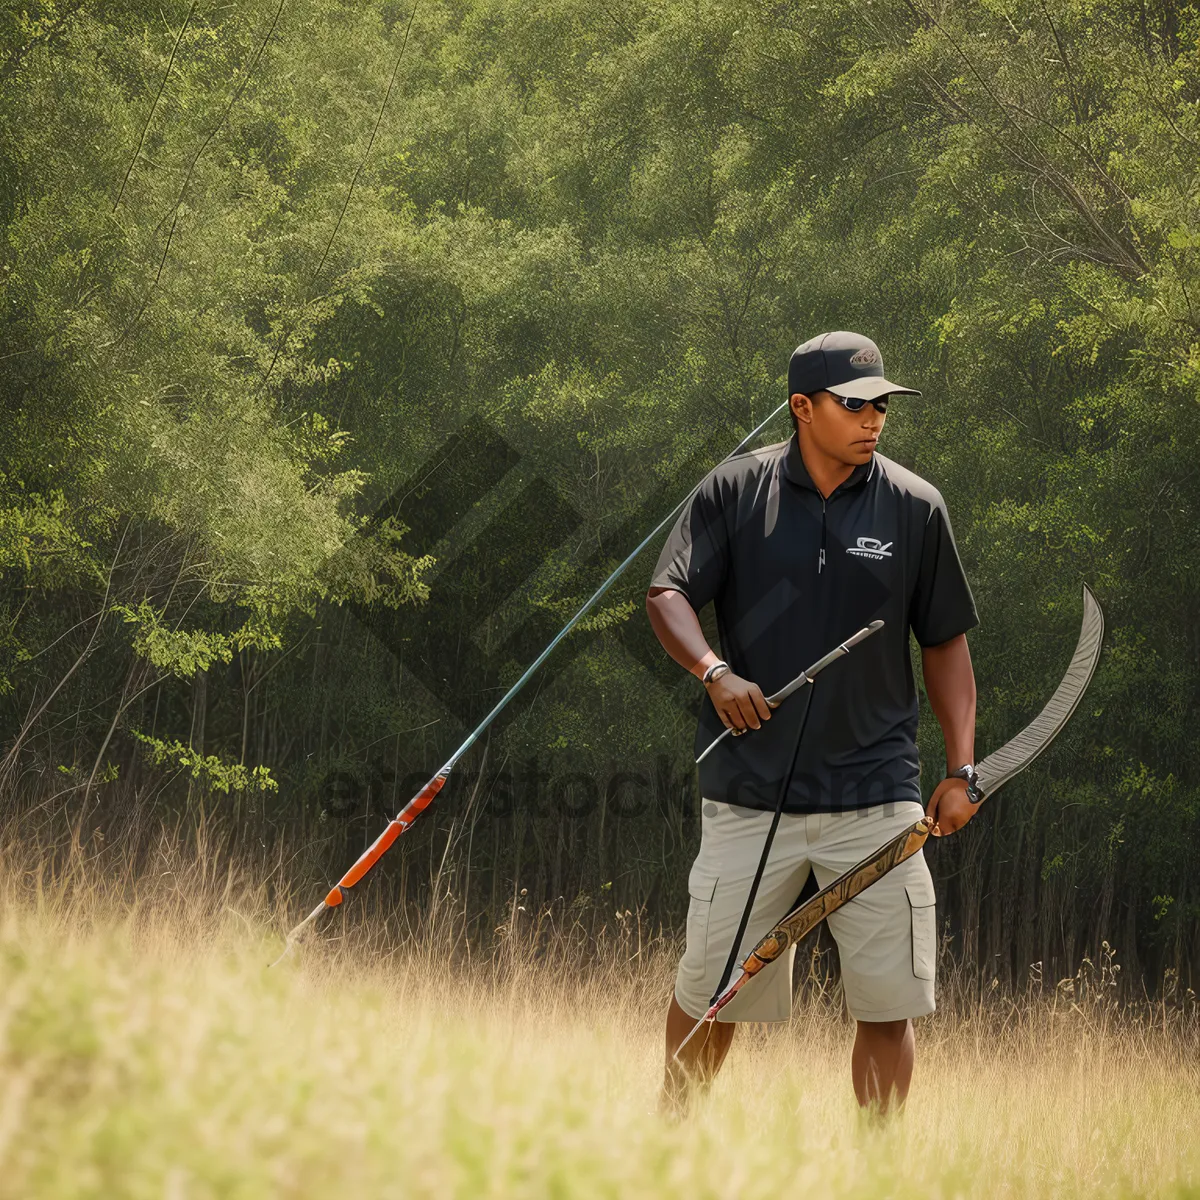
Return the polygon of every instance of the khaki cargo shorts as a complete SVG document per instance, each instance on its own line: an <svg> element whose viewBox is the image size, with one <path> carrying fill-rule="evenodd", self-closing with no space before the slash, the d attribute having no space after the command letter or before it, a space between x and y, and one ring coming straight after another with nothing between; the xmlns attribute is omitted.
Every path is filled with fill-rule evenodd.
<svg viewBox="0 0 1200 1200"><path fill-rule="evenodd" d="M838 949L842 982L850 1015L860 1021L890 1021L933 1013L937 931L933 883L922 851L905 861L827 918ZM677 972L675 995L680 1007L696 1020L705 1013L725 965L742 914L773 814L706 800L702 804L702 844L690 873L686 949ZM842 812L795 815L783 813L737 960L740 965L761 937L792 908L812 868L822 888L923 815L921 804L906 800ZM792 999L792 967L796 949L794 945L750 981L722 1011L718 1020L775 1022L789 1019Z"/></svg>

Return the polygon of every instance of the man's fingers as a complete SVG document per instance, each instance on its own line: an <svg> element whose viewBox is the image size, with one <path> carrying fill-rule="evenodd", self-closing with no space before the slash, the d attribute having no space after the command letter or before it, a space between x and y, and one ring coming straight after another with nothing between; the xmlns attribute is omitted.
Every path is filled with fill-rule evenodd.
<svg viewBox="0 0 1200 1200"><path fill-rule="evenodd" d="M739 697L737 701L743 721L750 728L756 730L760 727L760 718L750 694L748 693Z"/></svg>
<svg viewBox="0 0 1200 1200"><path fill-rule="evenodd" d="M948 821L944 815L940 820L940 824L943 824L943 833L953 833L959 831L967 824L970 819L970 813L960 813L951 817Z"/></svg>
<svg viewBox="0 0 1200 1200"><path fill-rule="evenodd" d="M745 716L739 704L739 699L735 696L728 702L724 714L728 721L730 727L736 735L744 733L747 727Z"/></svg>
<svg viewBox="0 0 1200 1200"><path fill-rule="evenodd" d="M759 730L763 721L770 719L772 708L776 706L769 704L758 685L735 679L729 695L719 703L714 699L714 704L725 727L737 736L749 730ZM722 681L727 686L729 681Z"/></svg>
<svg viewBox="0 0 1200 1200"><path fill-rule="evenodd" d="M942 836L942 830L940 827L938 818L939 796L936 792L931 798L926 810L926 817L931 823L931 827L930 832L932 836L937 837Z"/></svg>
<svg viewBox="0 0 1200 1200"><path fill-rule="evenodd" d="M741 733L742 729L740 723L740 714L733 703L725 706L718 708L718 714L726 728L732 731L735 736Z"/></svg>
<svg viewBox="0 0 1200 1200"><path fill-rule="evenodd" d="M927 812L927 817L933 819L932 835L940 837L949 836L963 828L973 816L976 810L967 801L965 790L953 784L940 786L931 799Z"/></svg>

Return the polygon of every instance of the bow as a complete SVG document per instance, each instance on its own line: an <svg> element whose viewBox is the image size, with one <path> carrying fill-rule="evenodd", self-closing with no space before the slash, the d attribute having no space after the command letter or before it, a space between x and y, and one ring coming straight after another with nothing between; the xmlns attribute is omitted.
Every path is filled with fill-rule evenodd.
<svg viewBox="0 0 1200 1200"><path fill-rule="evenodd" d="M308 915L288 933L284 949L277 962L287 955L301 933L325 911L343 904L349 890L362 880L394 843L432 803L444 786L454 767L524 686L560 643L605 594L648 545L676 516L700 489L702 479L638 545L606 579L564 626L443 765L389 823L375 840ZM722 464L742 451L789 402L784 401L722 460Z"/></svg>
<svg viewBox="0 0 1200 1200"><path fill-rule="evenodd" d="M753 976L817 926L821 921L922 848L931 828L924 816L789 913L759 941L742 964L739 976L722 990L675 1051L674 1060L702 1026L715 1020L717 1015ZM1064 677L1038 716L1019 734L976 766L976 780L968 787L971 802L979 804L1026 767L1049 746L1073 714L1094 675L1102 647L1104 627L1103 611L1089 585L1083 584L1083 620L1078 642ZM741 930L734 944L740 942Z"/></svg>

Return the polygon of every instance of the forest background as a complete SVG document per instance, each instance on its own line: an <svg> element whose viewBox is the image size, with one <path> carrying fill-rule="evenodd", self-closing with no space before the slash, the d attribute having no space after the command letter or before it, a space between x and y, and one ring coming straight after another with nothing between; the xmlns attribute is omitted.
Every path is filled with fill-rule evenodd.
<svg viewBox="0 0 1200 1200"><path fill-rule="evenodd" d="M277 856L272 885L306 911L625 554L783 396L787 354L825 328L856 328L880 342L890 373L925 392L892 408L883 451L933 480L946 496L982 620L973 635L982 755L1022 728L1057 684L1078 631L1081 580L1097 589L1110 629L1100 672L1067 734L960 834L929 849L948 950L981 988L1062 977L1109 941L1131 987L1172 993L1200 968L1200 775L1190 759L1200 673L1197 432L1200 419L1200 9L1168 0L867 0L814 3L438 0L431 1L62 2L6 5L0 16L0 748L5 811L31 839L68 829L95 855L215 821L232 834L227 853ZM700 690L656 645L641 606L655 551L648 551L463 765L437 803L364 886L405 936L433 911L453 914L465 945L482 945L518 913L557 909L594 929L638 911L651 926L680 927L699 809L689 751ZM926 792L941 775L940 738L926 706L921 742Z"/></svg>

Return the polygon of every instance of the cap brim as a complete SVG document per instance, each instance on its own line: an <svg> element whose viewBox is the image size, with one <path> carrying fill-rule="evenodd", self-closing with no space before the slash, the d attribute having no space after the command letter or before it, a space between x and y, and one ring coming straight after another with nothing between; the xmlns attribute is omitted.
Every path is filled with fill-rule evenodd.
<svg viewBox="0 0 1200 1200"><path fill-rule="evenodd" d="M895 384L880 376L863 376L841 383L828 385L827 390L842 396L870 401L889 394L921 395L920 391Z"/></svg>

